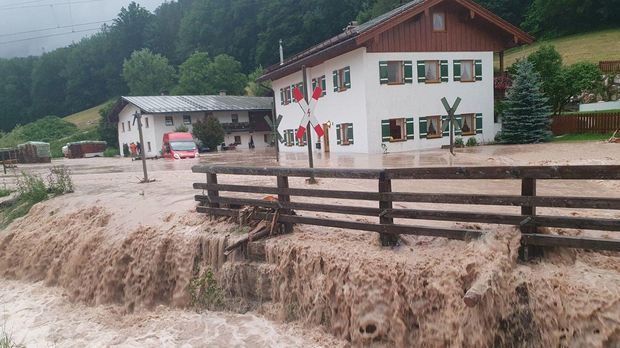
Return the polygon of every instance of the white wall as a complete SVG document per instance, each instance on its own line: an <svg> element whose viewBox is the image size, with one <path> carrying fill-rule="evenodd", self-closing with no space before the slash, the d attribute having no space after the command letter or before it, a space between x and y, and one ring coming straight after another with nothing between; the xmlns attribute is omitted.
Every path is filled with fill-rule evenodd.
<svg viewBox="0 0 620 348"><path fill-rule="evenodd" d="M483 113L483 133L476 136L479 141L493 141L497 130L494 121L493 56L493 52L417 52L415 53L367 53L365 70L367 105L369 152L374 153L382 152L381 121L385 119L398 118L414 118L415 139L402 142L386 142L389 152L399 152L423 149L439 148L443 145L449 145L449 137L434 139L420 139L419 118L436 115L448 115L441 102L441 98L446 97L451 106L459 96L462 100L456 114ZM379 79L379 61L388 61L391 60L413 60L413 83L401 85L381 85ZM448 60L449 82L432 84L418 83L417 64L418 60ZM470 82L453 81L453 60L482 60L483 75L482 81ZM469 137L463 137L465 141Z"/></svg>
<svg viewBox="0 0 620 348"><path fill-rule="evenodd" d="M192 113L178 113L147 115L143 114L143 129L144 145L143 147L147 157L161 156L160 151L163 145L162 141L164 133L174 132L179 125L183 125L183 115L190 115L192 124L205 119L205 112L194 112ZM123 143L129 144L132 142L139 143L139 134L137 124L133 126L133 114L140 110L132 104L128 104L119 114L119 119L118 130L121 155L123 155ZM241 145L239 148L249 148L249 143L252 136L256 148L265 148L270 145L264 142L264 134L267 132L258 132L250 134L249 132L234 132L225 136L225 144L234 143L234 136L241 136ZM249 111L216 111L212 114L222 123L232 123L232 114L237 114L239 118L239 122L249 122ZM165 116L173 116L173 125L169 126L165 124ZM149 119L149 128L146 127L145 117ZM132 123L130 132L127 124L128 120ZM193 125L186 125L191 133ZM125 129L124 133L120 122L124 122ZM151 151L148 151L148 142L151 142Z"/></svg>
<svg viewBox="0 0 620 348"><path fill-rule="evenodd" d="M321 123L330 121L334 124L330 131L330 152L369 153L377 153L382 152L381 120L393 118L414 118L415 139L404 142L385 143L389 152L398 152L436 148L449 144L449 137L434 139L420 139L419 117L447 114L441 102L441 97L446 97L451 105L458 96L462 99L456 114L483 113L483 133L475 136L479 142L492 141L502 126L494 123L493 52L464 52L366 53L365 48L361 48L330 60L318 66L308 69L308 84L314 78L322 75L326 75L327 95L318 102L316 110L317 117ZM276 96L276 112L284 117L279 129L281 133L286 129L294 129L298 127L303 113L295 102L285 106L280 104L280 88L301 82L303 73L298 72L273 82L273 86ZM387 60L413 60L414 83L401 85L381 85L379 79L379 61ZM417 60L448 60L449 82L434 84L417 83ZM482 81L470 82L453 81L453 60L482 60L483 72ZM351 66L351 89L344 92L333 92L332 71L346 66ZM355 144L348 146L336 145L336 123L353 123ZM291 147L281 146L283 152L306 152L306 147L295 146ZM313 132L313 143L317 135Z"/></svg>
<svg viewBox="0 0 620 348"><path fill-rule="evenodd" d="M321 124L331 121L333 125L330 130L330 151L336 153L348 152L361 153L368 152L366 112L366 90L364 86L365 48L361 48L327 61L320 65L307 69L308 85L310 90L312 79L325 75L327 94L318 101L315 111L315 115ZM296 84L302 81L302 71L296 73L275 81L272 85L276 96L276 113L284 116L279 128L281 135L285 129L298 129L303 113L296 102L286 105L281 105L280 88ZM332 72L341 69L347 66L351 68L351 88L342 92L333 92ZM336 144L336 125L341 123L353 123L354 139L354 145L340 146ZM288 147L281 143L280 150L284 152L307 152L307 146L296 146ZM314 145L318 140L316 133L312 130L313 149L317 151ZM321 138L321 144L323 152L323 143Z"/></svg>
<svg viewBox="0 0 620 348"><path fill-rule="evenodd" d="M579 109L579 111L583 112L598 111L603 111L620 109L620 101L612 101L610 102L602 102L587 104L580 104Z"/></svg>

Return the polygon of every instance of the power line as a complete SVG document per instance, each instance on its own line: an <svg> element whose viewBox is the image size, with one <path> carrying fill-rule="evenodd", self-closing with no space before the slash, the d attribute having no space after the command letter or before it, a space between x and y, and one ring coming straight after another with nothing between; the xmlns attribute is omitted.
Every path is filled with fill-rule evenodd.
<svg viewBox="0 0 620 348"><path fill-rule="evenodd" d="M62 6L79 4L106 1L104 0L84 0L82 1L73 1L58 3L30 5L25 5L6 7L0 7L0 11L4 11L11 10L27 8L35 8L51 6Z"/></svg>
<svg viewBox="0 0 620 348"><path fill-rule="evenodd" d="M69 32L59 33L44 35L33 37L28 38L18 39L7 41L0 41L0 45L2 45L20 42L34 40L38 39L51 37L58 36L68 35L76 33L88 32L95 31L99 30L101 28L90 28L92 29L76 30Z"/></svg>
<svg viewBox="0 0 620 348"><path fill-rule="evenodd" d="M20 5L35 3L44 1L48 1L46 0L33 0L29 1L25 1L0 5L0 8L17 6Z"/></svg>
<svg viewBox="0 0 620 348"><path fill-rule="evenodd" d="M20 35L40 32L44 31L48 31L58 29L63 29L67 28L78 27L87 25L102 24L115 21L113 20L115 19L109 19L111 20L98 21L85 23L81 23L72 25L58 26L40 29L29 30L27 31L17 32L5 34L0 34L0 37L16 36Z"/></svg>

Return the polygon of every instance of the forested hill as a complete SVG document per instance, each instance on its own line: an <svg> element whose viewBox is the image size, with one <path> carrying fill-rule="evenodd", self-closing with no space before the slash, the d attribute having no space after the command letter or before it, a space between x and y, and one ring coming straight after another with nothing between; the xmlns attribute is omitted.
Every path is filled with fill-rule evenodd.
<svg viewBox="0 0 620 348"><path fill-rule="evenodd" d="M178 0L162 4L153 14L134 2L122 10L111 25L103 27L101 32L68 47L58 49L38 57L0 59L0 129L8 131L18 124L25 124L47 115L67 115L99 104L113 97L130 93L127 76L123 77L123 63L134 51L145 48L164 57L157 63L170 65L174 83L183 70L180 65L196 52L207 52L209 57L235 74L251 74L258 66L267 66L278 61L278 39L284 39L285 55L291 55L340 32L352 20L365 21L408 1L400 0L316 0L310 1L288 0ZM557 35L613 25L620 10L620 0L592 1L556 0L477 0L483 5L516 25L520 25L535 35ZM189 82L209 73L193 72ZM204 69L209 69L210 64L203 64ZM171 91L184 91L178 88Z"/></svg>

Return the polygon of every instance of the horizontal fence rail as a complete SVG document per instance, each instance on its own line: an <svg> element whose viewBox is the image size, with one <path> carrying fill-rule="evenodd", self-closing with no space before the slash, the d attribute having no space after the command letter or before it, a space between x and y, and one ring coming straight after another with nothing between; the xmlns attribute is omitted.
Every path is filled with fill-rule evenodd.
<svg viewBox="0 0 620 348"><path fill-rule="evenodd" d="M572 134L595 133L605 134L612 133L620 129L620 112L603 112L575 114L561 115L552 116L552 131L554 135Z"/></svg>
<svg viewBox="0 0 620 348"><path fill-rule="evenodd" d="M240 208L246 206L268 208L278 212L275 217L282 224L304 224L376 232L388 241L398 235L413 235L439 237L462 240L468 240L482 236L483 232L478 230L394 223L393 219L510 225L519 227L522 233L522 244L527 248L535 246L553 246L599 250L620 251L620 239L612 239L542 234L537 233L541 227L594 230L620 232L620 219L546 215L537 214L536 208L560 208L620 211L620 197L550 196L537 196L536 183L540 180L620 180L620 166L521 166L382 169L328 169L237 167L200 165L192 168L193 172L206 174L206 183L195 183L192 187L203 192L194 196L199 203L198 212L222 216L238 216ZM393 192L392 180L456 180L517 180L521 182L521 195ZM312 177L374 181L378 189L373 191L359 191L289 188L289 177ZM478 212L467 211L394 208L393 202L446 204L468 207L472 205L491 206L521 207L521 214ZM277 186L230 184L218 184L218 175L257 176L263 177L270 176L277 178ZM312 217L297 215L293 211L318 212L379 218L379 223L359 222L348 219L336 219ZM290 197L307 197L336 199L339 204L292 202ZM268 200L262 199L221 196L221 192L274 195L278 196ZM256 213L251 218L260 220L274 218L274 213ZM360 201L377 202L375 207L360 206Z"/></svg>

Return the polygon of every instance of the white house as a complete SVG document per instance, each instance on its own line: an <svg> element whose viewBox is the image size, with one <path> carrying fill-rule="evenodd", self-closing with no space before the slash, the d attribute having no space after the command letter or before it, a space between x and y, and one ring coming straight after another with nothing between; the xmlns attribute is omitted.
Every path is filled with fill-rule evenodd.
<svg viewBox="0 0 620 348"><path fill-rule="evenodd" d="M170 132L174 132L177 127L183 125L191 131L194 123L209 116L216 117L222 125L226 131L225 144L235 144L240 148L248 149L252 141L257 149L272 146L272 132L264 118L272 115L272 97L219 96L161 96L121 97L108 116L108 121L118 123L118 135L121 155L123 155L123 144L139 143L139 134L137 126L134 122L134 113L141 112L143 119L143 133L144 141L143 148L147 157L161 156L163 135Z"/></svg>
<svg viewBox="0 0 620 348"><path fill-rule="evenodd" d="M307 152L304 141L295 140L295 134L303 115L291 94L294 88L303 86L302 67L306 68L307 84L313 91L316 86L321 86L324 94L317 103L315 115L326 131L326 135L320 140L313 132L314 151L342 153L381 153L386 146L389 152L399 152L440 147L449 143L446 118L447 113L440 100L445 96L451 104L459 96L462 100L457 112L461 128L456 136L476 137L478 141L492 141L502 126L494 116L494 53L498 51L503 71L503 51L508 48L533 41L532 37L470 0L415 0L361 25L353 23L340 34L267 69L261 80L271 80L276 97L276 113L284 115L279 130L287 139L280 151L291 152Z"/></svg>

